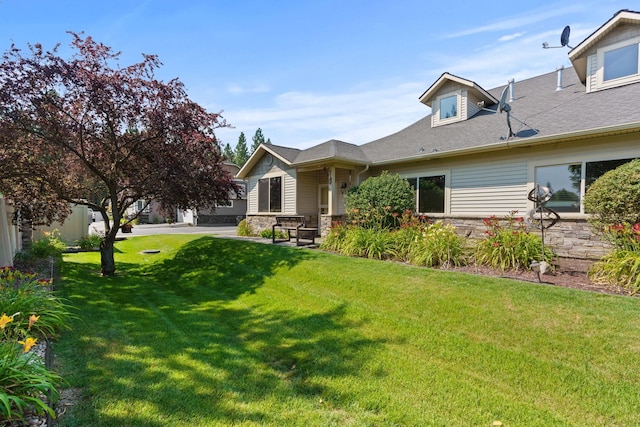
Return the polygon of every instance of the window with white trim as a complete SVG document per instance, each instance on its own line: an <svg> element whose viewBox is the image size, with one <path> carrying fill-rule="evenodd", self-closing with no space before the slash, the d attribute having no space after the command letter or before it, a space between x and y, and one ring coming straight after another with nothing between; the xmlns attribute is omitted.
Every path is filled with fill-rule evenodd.
<svg viewBox="0 0 640 427"><path fill-rule="evenodd" d="M216 204L216 208L232 208L233 206L233 200L229 200L225 202L217 202Z"/></svg>
<svg viewBox="0 0 640 427"><path fill-rule="evenodd" d="M458 115L458 95L452 95L439 99L439 109L440 119L443 120L452 118L456 118Z"/></svg>
<svg viewBox="0 0 640 427"><path fill-rule="evenodd" d="M640 80L640 36L636 38L598 49L597 53L598 73L598 85L601 87L612 87Z"/></svg>
<svg viewBox="0 0 640 427"><path fill-rule="evenodd" d="M605 173L618 167L634 159L632 158L620 159L597 161L592 161L535 167L535 183L539 185L548 187L552 190L553 194L551 198L546 204L546 206L553 209L558 212L573 213L584 213L582 201L585 193L593 182Z"/></svg>
<svg viewBox="0 0 640 427"><path fill-rule="evenodd" d="M281 212L282 206L282 176L276 176L278 177L264 178L259 180L258 185L258 212Z"/></svg>
<svg viewBox="0 0 640 427"><path fill-rule="evenodd" d="M411 178L407 178L407 180L416 194L416 211L420 213L445 213L445 175L436 175L434 176L428 176Z"/></svg>

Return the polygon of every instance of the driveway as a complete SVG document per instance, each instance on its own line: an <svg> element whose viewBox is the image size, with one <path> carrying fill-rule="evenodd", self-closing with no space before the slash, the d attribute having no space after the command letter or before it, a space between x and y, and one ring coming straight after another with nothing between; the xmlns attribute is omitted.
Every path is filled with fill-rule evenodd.
<svg viewBox="0 0 640 427"><path fill-rule="evenodd" d="M237 227L234 225L222 225L200 226L195 226L184 223L165 224L144 224L134 225L131 233L124 233L118 231L118 237L129 237L162 234L206 234L223 236L228 237L233 236L237 236ZM100 234L104 232L104 225L102 221L91 223L89 229L89 234Z"/></svg>

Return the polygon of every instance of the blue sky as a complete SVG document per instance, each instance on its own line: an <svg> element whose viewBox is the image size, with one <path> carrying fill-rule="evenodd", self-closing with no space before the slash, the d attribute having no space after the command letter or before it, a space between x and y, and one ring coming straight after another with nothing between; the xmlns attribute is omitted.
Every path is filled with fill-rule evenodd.
<svg viewBox="0 0 640 427"><path fill-rule="evenodd" d="M164 65L157 74L163 81L177 77L184 83L191 98L212 112L220 112L235 129L221 129L216 133L223 144L236 145L240 132L244 132L249 144L258 126L275 145L305 148L334 138L359 145L395 133L431 112L417 98L445 71L476 82L485 89L506 85L509 79L521 80L569 65L567 49L542 49L542 42L557 46L564 26L571 25L570 47L576 45L621 9L640 10L639 5L615 0L510 2L486 1L431 2L424 0L320 0L316 1L202 0L109 0L0 0L0 50L5 51L13 42L22 49L29 43L41 43L48 49L61 42L63 55L72 39L65 31L82 32L122 53L121 65L141 61L141 53L157 54Z"/></svg>

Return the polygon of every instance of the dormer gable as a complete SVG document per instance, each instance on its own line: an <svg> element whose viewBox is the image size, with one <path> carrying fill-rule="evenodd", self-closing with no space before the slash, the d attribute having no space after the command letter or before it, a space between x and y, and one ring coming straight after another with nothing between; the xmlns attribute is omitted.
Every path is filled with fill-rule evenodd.
<svg viewBox="0 0 640 427"><path fill-rule="evenodd" d="M440 76L436 82L419 97L420 102L432 108L432 119L431 126L434 127L466 120L472 117L479 112L483 108L481 106L487 107L497 104L498 100L474 82L445 72Z"/></svg>
<svg viewBox="0 0 640 427"><path fill-rule="evenodd" d="M608 21L569 52L569 57L580 80L586 87L587 93L633 83L640 82L640 12L621 10Z"/></svg>

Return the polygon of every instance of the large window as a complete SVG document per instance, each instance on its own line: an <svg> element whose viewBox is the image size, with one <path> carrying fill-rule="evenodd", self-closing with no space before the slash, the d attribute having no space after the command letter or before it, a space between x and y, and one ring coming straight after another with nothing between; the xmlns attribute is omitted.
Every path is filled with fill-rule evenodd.
<svg viewBox="0 0 640 427"><path fill-rule="evenodd" d="M581 202L584 195L581 184L583 179L585 184L585 192L595 180L608 171L616 168L621 165L633 160L632 158L578 163L537 167L535 170L535 181L538 185L550 187L553 193L552 198L548 201L546 205L558 212L573 212L577 213L581 212Z"/></svg>
<svg viewBox="0 0 640 427"><path fill-rule="evenodd" d="M538 185L550 188L553 193L552 197L546 204L546 206L553 209L558 212L580 212L580 193L582 170L582 164L576 164L560 165L540 167L536 168L536 173L535 180Z"/></svg>
<svg viewBox="0 0 640 427"><path fill-rule="evenodd" d="M453 95L440 99L440 120L445 119L457 117L458 113L458 99L457 95Z"/></svg>
<svg viewBox="0 0 640 427"><path fill-rule="evenodd" d="M638 73L639 59L638 43L610 50L604 52L604 69L603 80L606 81L639 74Z"/></svg>
<svg viewBox="0 0 640 427"><path fill-rule="evenodd" d="M260 179L258 183L258 212L281 212L282 202L282 177L273 177L269 178Z"/></svg>
<svg viewBox="0 0 640 427"><path fill-rule="evenodd" d="M437 176L431 176L412 178L407 179L411 187L416 193L416 210L421 213L445 213L445 175L439 175Z"/></svg>

